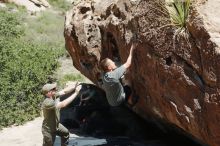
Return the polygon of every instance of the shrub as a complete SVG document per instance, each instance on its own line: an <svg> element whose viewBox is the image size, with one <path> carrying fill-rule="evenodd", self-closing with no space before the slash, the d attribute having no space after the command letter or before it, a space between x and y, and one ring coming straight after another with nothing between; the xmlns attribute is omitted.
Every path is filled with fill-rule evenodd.
<svg viewBox="0 0 220 146"><path fill-rule="evenodd" d="M30 120L39 115L40 111L40 105L42 98L40 91L43 84L49 80L49 75L57 68L58 64L57 59L63 52L57 50L56 46L50 44L42 43L34 43L30 41L26 41L23 38L25 34L24 27L21 23L20 14L11 13L5 10L1 10L0 13L0 98L0 128L8 126L14 124L19 124L23 123L28 120Z"/></svg>
<svg viewBox="0 0 220 146"><path fill-rule="evenodd" d="M44 11L46 12L41 12L39 16L35 17L27 17L25 21L27 22L25 26L25 38L24 36L25 41L31 41L36 44L39 44L50 45L57 49L57 51L60 50L64 51L64 39L63 35L64 25L64 17L60 15L54 14L54 12L48 11Z"/></svg>
<svg viewBox="0 0 220 146"><path fill-rule="evenodd" d="M4 10L0 10L0 24L1 22L0 27L0 38L8 39L6 38L11 39L13 37L18 38L24 34L24 30L22 28L21 30L21 25L17 16L17 14L6 13L6 11Z"/></svg>
<svg viewBox="0 0 220 146"><path fill-rule="evenodd" d="M64 75L64 77L58 81L58 84L62 87L69 81L78 81L82 82L86 80L85 79L81 74L68 74Z"/></svg>
<svg viewBox="0 0 220 146"><path fill-rule="evenodd" d="M49 0L49 2L51 5L64 11L66 11L70 8L71 4L70 2L67 2L67 0Z"/></svg>
<svg viewBox="0 0 220 146"><path fill-rule="evenodd" d="M9 54L12 54L9 56L5 56L3 55L1 59L6 60L4 66L1 70L0 77L1 75L0 88L0 95L2 104L1 104L4 115L0 115L1 126L7 126L15 123L19 124L27 120L31 119L35 117L39 114L39 103L42 98L40 94L40 87L44 82L48 80L47 75L51 73L56 67L58 63L54 60L57 58L56 54L47 47L43 48L40 46L36 46L22 42L15 41L7 45L7 49L10 49ZM17 45L15 46L15 42Z"/></svg>

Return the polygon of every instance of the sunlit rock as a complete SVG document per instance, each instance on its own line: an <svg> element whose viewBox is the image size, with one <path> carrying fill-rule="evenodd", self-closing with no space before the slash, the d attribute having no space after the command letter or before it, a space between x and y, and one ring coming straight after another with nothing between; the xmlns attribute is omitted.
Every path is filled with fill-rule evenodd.
<svg viewBox="0 0 220 146"><path fill-rule="evenodd" d="M157 0L153 1L139 0L98 0L94 1L90 0L83 0L74 5L72 9L67 13L66 17L64 34L66 43L66 47L72 58L74 66L96 84L100 73L99 62L104 58L108 57L117 62L124 63L128 56L131 45L132 36L137 35L138 46L134 53L132 65L126 76L132 83L132 90L141 97L133 109L138 114L145 118L150 118L175 125L194 137L212 146L220 146L220 128L219 124L220 114L220 60L218 38L220 38L220 34L217 27L210 33L206 21L208 17L202 17L203 6L208 9L206 15L214 16L208 13L219 12L218 2L216 0L204 1L199 1L199 4L193 4L186 25L187 32L185 36L177 33L177 27L171 25L170 16L167 12L164 2ZM216 7L206 7L209 2L215 2ZM212 21L207 22L212 23Z"/></svg>

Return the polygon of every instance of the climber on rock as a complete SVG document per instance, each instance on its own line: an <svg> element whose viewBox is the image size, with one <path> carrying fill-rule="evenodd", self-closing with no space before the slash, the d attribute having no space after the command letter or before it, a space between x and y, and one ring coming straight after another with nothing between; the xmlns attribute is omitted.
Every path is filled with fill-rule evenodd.
<svg viewBox="0 0 220 146"><path fill-rule="evenodd" d="M119 67L116 66L115 62L108 58L103 59L100 64L101 70L102 68L103 73L101 78L102 82L100 85L104 90L106 92L106 96L109 104L112 106L118 106L128 101L132 101L131 105L134 105L137 101L137 96L136 96L132 93L131 88L127 85L123 86L123 85L120 80L127 70L131 65L132 58L134 49L135 49L137 45L136 43L132 43L132 44L129 55L126 62L124 64Z"/></svg>

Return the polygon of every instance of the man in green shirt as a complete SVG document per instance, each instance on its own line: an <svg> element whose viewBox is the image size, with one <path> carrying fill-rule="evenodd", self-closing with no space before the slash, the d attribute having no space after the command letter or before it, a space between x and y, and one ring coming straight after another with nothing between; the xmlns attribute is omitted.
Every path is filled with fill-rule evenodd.
<svg viewBox="0 0 220 146"><path fill-rule="evenodd" d="M56 136L57 135L61 137L61 146L67 146L69 138L69 132L67 128L63 126L60 122L60 109L65 107L71 103L77 96L79 92L82 87L81 85L70 86L64 89L59 92L57 92L57 85L58 84L55 83L51 84L45 84L42 89L42 91L45 97L45 99L42 104L42 107L44 119L42 125L43 142L43 146L53 146ZM63 101L62 100L61 102L59 97L72 92L74 91L74 93Z"/></svg>

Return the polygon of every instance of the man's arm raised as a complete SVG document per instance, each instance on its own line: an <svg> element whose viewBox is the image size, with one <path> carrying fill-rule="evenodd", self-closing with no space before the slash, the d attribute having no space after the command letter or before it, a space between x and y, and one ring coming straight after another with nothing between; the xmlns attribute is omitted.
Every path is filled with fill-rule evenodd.
<svg viewBox="0 0 220 146"><path fill-rule="evenodd" d="M77 81L74 85L73 83L70 84L66 87L57 93L58 96L62 96L72 92L74 91L79 83Z"/></svg>
<svg viewBox="0 0 220 146"><path fill-rule="evenodd" d="M78 85L75 89L75 91L71 96L60 102L55 106L58 108L63 108L70 104L77 96L79 92L82 87L82 85Z"/></svg>
<svg viewBox="0 0 220 146"><path fill-rule="evenodd" d="M126 69L128 69L131 65L132 58L133 54L133 50L136 48L137 44L136 43L132 43L132 44L129 55L126 62L123 64Z"/></svg>

